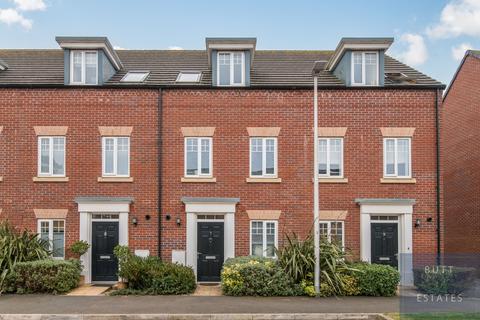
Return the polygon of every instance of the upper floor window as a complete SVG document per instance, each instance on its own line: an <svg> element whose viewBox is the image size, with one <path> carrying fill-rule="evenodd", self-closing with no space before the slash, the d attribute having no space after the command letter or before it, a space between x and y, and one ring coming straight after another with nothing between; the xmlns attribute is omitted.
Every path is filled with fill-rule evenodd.
<svg viewBox="0 0 480 320"><path fill-rule="evenodd" d="M58 176L62 177L65 176L65 137L50 137L42 136L38 138L38 176Z"/></svg>
<svg viewBox="0 0 480 320"><path fill-rule="evenodd" d="M378 77L379 72L378 65L378 52L358 52L354 51L352 54L352 85L358 85L375 86L379 84Z"/></svg>
<svg viewBox="0 0 480 320"><path fill-rule="evenodd" d="M70 75L70 84L79 84L96 85L98 82L98 55L97 51L81 51L75 50L71 52Z"/></svg>
<svg viewBox="0 0 480 320"><path fill-rule="evenodd" d="M250 138L250 173L251 177L264 177L269 178L277 176L277 138Z"/></svg>
<svg viewBox="0 0 480 320"><path fill-rule="evenodd" d="M244 52L219 52L217 62L217 77L218 85L222 86L226 86L245 85L245 56Z"/></svg>
<svg viewBox="0 0 480 320"><path fill-rule="evenodd" d="M251 246L250 250L252 255L262 257L275 257L275 249L277 245L278 238L277 221L251 221L250 237L251 241Z"/></svg>
<svg viewBox="0 0 480 320"><path fill-rule="evenodd" d="M203 137L190 137L185 139L185 176L189 177L212 176L212 139Z"/></svg>
<svg viewBox="0 0 480 320"><path fill-rule="evenodd" d="M411 138L384 138L384 177L411 178Z"/></svg>
<svg viewBox="0 0 480 320"><path fill-rule="evenodd" d="M341 246L342 248L344 245L344 225L343 221L320 221L320 237L327 240L328 241L336 244Z"/></svg>
<svg viewBox="0 0 480 320"><path fill-rule="evenodd" d="M320 138L319 140L318 157L319 161L318 168L320 177L343 177L343 138Z"/></svg>
<svg viewBox="0 0 480 320"><path fill-rule="evenodd" d="M130 161L130 137L102 137L102 145L103 153L102 159L103 165L102 176L108 176L129 177L130 175L129 169L130 169L129 161Z"/></svg>
<svg viewBox="0 0 480 320"><path fill-rule="evenodd" d="M60 220L38 219L38 233L41 239L48 243L48 248L52 253L52 258L63 259L65 254L65 220Z"/></svg>

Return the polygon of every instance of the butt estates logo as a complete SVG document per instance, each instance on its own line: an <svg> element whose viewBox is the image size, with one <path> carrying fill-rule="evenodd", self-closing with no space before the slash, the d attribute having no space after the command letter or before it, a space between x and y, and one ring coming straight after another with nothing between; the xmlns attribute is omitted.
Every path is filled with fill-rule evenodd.
<svg viewBox="0 0 480 320"><path fill-rule="evenodd" d="M460 303L463 301L463 297L461 293L459 294L450 294L417 294L417 302L420 303ZM453 273L453 266L424 266L424 273L426 276L438 274L449 274Z"/></svg>

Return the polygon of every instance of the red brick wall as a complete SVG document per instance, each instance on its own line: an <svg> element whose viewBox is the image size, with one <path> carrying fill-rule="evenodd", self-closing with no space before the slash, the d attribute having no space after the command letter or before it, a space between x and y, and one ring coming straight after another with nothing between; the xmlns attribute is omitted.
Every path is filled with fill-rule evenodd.
<svg viewBox="0 0 480 320"><path fill-rule="evenodd" d="M480 59L468 55L450 90L444 101L444 125L442 134L443 142L443 148L445 192L445 221L446 253L480 253L480 108Z"/></svg>
<svg viewBox="0 0 480 320"><path fill-rule="evenodd" d="M312 144L313 100L311 90L207 90L164 90L163 102L162 215L170 214L174 219L162 222L162 256L170 260L171 249L185 249L186 223L185 207L181 202L181 196L200 197L237 197L241 199L236 211L236 255L245 255L249 253L249 221L245 210L264 209L282 210L279 222L280 242L284 231L294 231L303 235L312 228L313 204L312 164L313 160ZM344 176L350 180L347 184L320 184L320 210L348 210L346 225L346 245L358 255L360 243L359 224L359 206L354 202L354 198L416 198L413 221L418 218L422 220L422 227L413 229L414 253L436 253L436 221L435 90L319 90L319 127L348 127L344 142ZM417 180L416 184L380 184L383 173L383 141L379 127L416 127L412 143L412 157L413 177ZM281 127L278 143L278 173L283 182L279 184L250 184L245 181L249 174L249 138L246 127ZM217 183L184 183L180 181L184 171L184 140L180 127L203 127L216 126L213 142L213 173ZM182 225L177 227L174 220L178 215L182 220ZM433 222L426 222L427 217L433 217Z"/></svg>
<svg viewBox="0 0 480 320"><path fill-rule="evenodd" d="M0 219L9 219L20 227L36 230L36 223L33 208L60 209L68 209L66 224L66 247L79 238L79 214L74 198L78 196L131 196L136 200L131 208L130 217L136 217L140 220L137 227L129 226L129 243L133 248L149 249L152 254L157 254L158 206L157 126L158 116L158 90L104 89L91 89L70 88L66 89L0 89L0 126L5 127L0 135L0 176L4 176L4 181L0 183L0 208L4 209ZM131 175L134 179L134 183L99 183L96 178L101 176L101 138L97 126L133 126L133 132L131 136ZM34 183L31 179L37 175L37 139L33 126L69 126L66 138L66 175L70 178L68 183ZM148 222L144 218L147 214L152 217Z"/></svg>

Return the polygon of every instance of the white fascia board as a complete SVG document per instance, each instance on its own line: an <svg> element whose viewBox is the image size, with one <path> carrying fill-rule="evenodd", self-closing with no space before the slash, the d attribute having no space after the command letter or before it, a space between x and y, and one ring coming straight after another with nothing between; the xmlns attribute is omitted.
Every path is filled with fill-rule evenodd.
<svg viewBox="0 0 480 320"><path fill-rule="evenodd" d="M338 51L335 52L330 61L332 61L331 62L327 64L327 69L328 71L332 71L336 66L339 61L343 56L345 51L348 50L367 50L365 51L372 50L387 50L390 46L392 44L384 43L380 43L372 44L374 43L370 44L343 44Z"/></svg>

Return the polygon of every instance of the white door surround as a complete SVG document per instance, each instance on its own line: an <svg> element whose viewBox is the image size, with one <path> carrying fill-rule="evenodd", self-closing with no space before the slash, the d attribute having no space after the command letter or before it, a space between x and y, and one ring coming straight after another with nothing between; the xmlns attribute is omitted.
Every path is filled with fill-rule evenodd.
<svg viewBox="0 0 480 320"><path fill-rule="evenodd" d="M371 216L398 216L398 264L401 277L401 285L413 285L413 261L412 254L413 250L412 227L412 222L413 206L415 203L415 199L357 199L354 201L360 205L360 255L362 261L371 262L371 223L380 222L375 220L371 220Z"/></svg>
<svg viewBox="0 0 480 320"><path fill-rule="evenodd" d="M74 199L78 205L78 209L80 216L80 228L79 233L80 239L89 243L90 247L87 253L84 254L81 258L83 269L82 273L85 277L85 283L91 283L91 269L92 221L92 214L107 213L118 214L119 230L119 245L128 245L128 229L129 219L128 217L130 205L133 201L133 198L129 197L78 197Z"/></svg>
<svg viewBox="0 0 480 320"><path fill-rule="evenodd" d="M236 204L241 200L238 198L219 198L183 197L181 201L185 204L186 220L186 265L191 266L196 274L197 270L197 214L224 214L224 259L233 258L235 255L235 218Z"/></svg>

